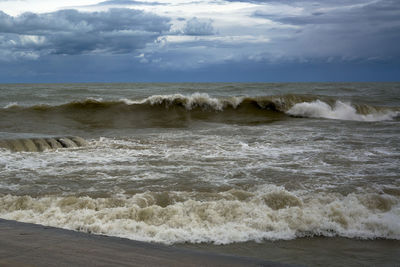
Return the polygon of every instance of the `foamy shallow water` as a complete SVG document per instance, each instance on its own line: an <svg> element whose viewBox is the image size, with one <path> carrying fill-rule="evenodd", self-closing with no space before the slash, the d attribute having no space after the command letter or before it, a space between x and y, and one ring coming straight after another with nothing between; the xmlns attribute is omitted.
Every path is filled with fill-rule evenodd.
<svg viewBox="0 0 400 267"><path fill-rule="evenodd" d="M343 132L339 137L337 133L310 131L310 127L318 127L319 122L315 120L315 125L290 122L292 128L288 130L286 124L251 126L241 126L211 125L206 129L161 130L157 133L138 134L133 137L92 139L88 147L68 149L38 153L24 152L15 153L3 151L0 163L2 180L1 185L0 214L2 218L24 221L89 232L169 244L188 242L192 243L205 242L224 244L236 242L292 239L305 236L337 236L368 239L375 238L400 239L400 216L398 168L400 155L397 148L377 143L382 137L364 136L363 143L352 139L356 133L346 133L346 126L339 122L334 128ZM388 131L391 141L396 142L396 138Z"/></svg>
<svg viewBox="0 0 400 267"><path fill-rule="evenodd" d="M286 240L299 240L304 237L343 237L358 240L400 240L400 151L399 102L395 85L387 85L381 92L375 83L366 89L361 84L347 85L349 90L344 90L342 85L332 94L335 85L311 85L312 89L302 85L283 86L286 94L278 95L279 88L274 88L239 85L231 86L213 85L209 91L199 85L174 92L169 86L165 95L157 86L135 90L135 85L116 88L113 95L92 85L82 94L72 85L64 86L76 96L60 102L57 86L46 88L44 97L17 100L15 94L6 101L0 111L0 138L28 138L67 135L80 135L90 142L88 146L39 152L12 152L0 148L0 218L37 223L86 232L168 244L205 244L239 246L248 242L265 243ZM363 96L364 89L374 95L376 101ZM49 96L49 103L42 103Z"/></svg>
<svg viewBox="0 0 400 267"><path fill-rule="evenodd" d="M0 203L4 207L1 214L3 218L37 223L70 229L129 238L144 241L162 242L167 244L187 242L193 243L208 242L219 244L229 244L235 242L291 239L307 236L338 236L363 239L376 238L400 239L400 226L398 218L400 214L400 207L396 197L388 195L384 196L376 194L360 194L354 193L347 195L321 193L312 195L299 192L289 192L281 187L265 186L254 191L232 190L217 193L147 192L128 197L124 196L108 198L72 197L42 197L34 198L25 196L21 197L9 195L1 198Z"/></svg>

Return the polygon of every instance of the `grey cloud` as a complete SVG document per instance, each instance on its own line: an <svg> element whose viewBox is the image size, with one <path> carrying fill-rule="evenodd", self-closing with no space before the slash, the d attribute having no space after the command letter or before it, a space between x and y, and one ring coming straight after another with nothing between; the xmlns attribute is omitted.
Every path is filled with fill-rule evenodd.
<svg viewBox="0 0 400 267"><path fill-rule="evenodd" d="M102 2L95 4L99 6L104 5L141 5L165 5L165 4L157 2L147 2L128 0L110 0Z"/></svg>
<svg viewBox="0 0 400 267"><path fill-rule="evenodd" d="M195 17L186 22L186 24L183 30L183 34L188 35L212 35L215 33L212 24L212 20L199 19Z"/></svg>
<svg viewBox="0 0 400 267"><path fill-rule="evenodd" d="M227 2L243 2L257 4L268 4L275 3L279 4L296 5L300 5L304 6L304 4L311 4L314 6L328 6L333 5L337 6L346 5L353 5L359 3L364 3L367 1L365 0L326 0L322 1L308 0L224 0Z"/></svg>
<svg viewBox="0 0 400 267"><path fill-rule="evenodd" d="M382 0L371 3L366 2L364 5L334 6L334 8L323 9L319 6L327 3L320 1L318 5L305 5L301 14L288 16L284 15L268 14L266 9L261 9L253 14L255 17L263 17L281 24L295 26L297 30L286 37L275 41L280 44L280 49L290 55L296 54L307 57L314 56L319 57L370 58L375 58L386 59L400 57L400 49L397 47L400 42L400 2L397 0ZM350 4L349 1L342 0L341 2Z"/></svg>
<svg viewBox="0 0 400 267"><path fill-rule="evenodd" d="M342 24L366 22L369 23L400 22L400 1L384 0L382 1L373 3L368 5L357 7L340 8L329 11L320 12L319 10L315 11L311 8L302 15L294 16L280 17L271 15L262 11L255 11L254 16L270 18L270 19L287 24L297 25L316 24Z"/></svg>
<svg viewBox="0 0 400 267"><path fill-rule="evenodd" d="M40 54L67 54L69 55L101 52L113 54L128 53L144 47L148 43L152 42L164 32L170 29L169 19L152 14L137 10L125 9L111 9L104 12L81 12L74 10L63 10L51 13L42 14L24 13L17 17L10 16L0 11L0 49L7 49L16 53L26 52Z"/></svg>

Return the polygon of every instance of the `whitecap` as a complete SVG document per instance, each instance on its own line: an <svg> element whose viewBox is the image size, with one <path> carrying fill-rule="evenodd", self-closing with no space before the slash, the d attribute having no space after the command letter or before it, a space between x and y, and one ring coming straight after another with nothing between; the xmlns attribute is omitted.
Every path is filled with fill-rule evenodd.
<svg viewBox="0 0 400 267"><path fill-rule="evenodd" d="M398 116L398 112L391 111L381 112L373 112L366 114L359 114L356 109L350 103L346 103L338 101L332 106L331 106L321 100L317 100L312 102L304 102L295 104L294 106L287 111L287 114L294 116L306 117L315 118L322 118L342 120L359 121L380 121L391 120Z"/></svg>

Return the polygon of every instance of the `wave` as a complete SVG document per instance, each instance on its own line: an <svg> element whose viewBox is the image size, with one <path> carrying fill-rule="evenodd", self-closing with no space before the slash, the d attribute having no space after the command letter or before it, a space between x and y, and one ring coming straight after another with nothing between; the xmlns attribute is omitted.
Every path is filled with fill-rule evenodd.
<svg viewBox="0 0 400 267"><path fill-rule="evenodd" d="M249 97L245 96L236 96L220 98L212 97L207 94L196 93L186 96L181 94L165 95L154 95L140 100L123 99L112 101L92 98L54 106L45 104L32 106L21 106L16 103L11 103L0 110L0 114L5 121L9 121L8 125L27 125L27 120L32 125L48 127L50 122L53 127L59 125L73 129L77 127L82 129L117 128L168 127L183 127L194 121L201 121L223 123L252 124L268 123L293 117L321 118L360 121L372 121L393 120L399 116L399 107L380 107L367 105L346 103L332 97L311 95L284 95Z"/></svg>
<svg viewBox="0 0 400 267"><path fill-rule="evenodd" d="M392 120L399 115L399 111L383 110L378 110L377 108L369 106L364 106L364 114L360 114L356 107L353 106L349 103L345 103L337 100L333 106L319 100L315 100L317 101L309 102L297 103L291 108L287 111L287 114L295 116L315 118L322 118L343 120L360 121L379 121Z"/></svg>
<svg viewBox="0 0 400 267"><path fill-rule="evenodd" d="M259 97L234 97L223 99L213 98L206 94L201 94L197 93L190 96L185 96L180 94L170 95L155 95L140 101L121 100L128 104L143 104L171 106L176 105L182 105L188 110L199 108L206 110L222 111L228 108L238 109L238 107L251 105L256 106L261 109L265 109L300 117L321 118L360 121L376 121L391 120L398 116L400 113L389 108L377 107L366 105L354 105L327 97L318 96L302 95L269 96ZM317 99L321 98L325 100Z"/></svg>
<svg viewBox="0 0 400 267"><path fill-rule="evenodd" d="M171 244L184 242L226 244L237 242L272 240L288 240L300 237L325 236L336 236L366 239L382 238L400 240L399 197L394 195L366 193L344 195L332 193L311 193L291 192L273 185L267 185L255 191L246 191L234 189L218 193L174 192L147 192L134 195L105 198L98 198L70 196L58 196L38 197L5 195L0 198L0 217L8 219L47 225L92 233L123 237L138 240Z"/></svg>
<svg viewBox="0 0 400 267"><path fill-rule="evenodd" d="M196 93L186 96L181 94L165 95L155 95L139 100L122 99L115 101L104 100L101 98L90 98L83 100L75 101L55 106L44 104L29 106L20 106L15 102L6 105L3 109L17 110L20 109L27 109L41 111L47 111L64 109L84 109L88 110L93 109L100 109L127 106L138 108L163 107L168 109L179 108L183 108L189 111L195 110L210 111L224 111L228 109L237 109L243 107L248 108L253 107L280 112L284 112L295 104L306 101L312 101L318 99L318 96L298 95L270 96L249 97L243 96L235 96L223 98L219 98L211 97L207 94L203 93Z"/></svg>
<svg viewBox="0 0 400 267"><path fill-rule="evenodd" d="M15 108L13 107L18 107L18 102L12 102L8 104L4 107L4 109Z"/></svg>

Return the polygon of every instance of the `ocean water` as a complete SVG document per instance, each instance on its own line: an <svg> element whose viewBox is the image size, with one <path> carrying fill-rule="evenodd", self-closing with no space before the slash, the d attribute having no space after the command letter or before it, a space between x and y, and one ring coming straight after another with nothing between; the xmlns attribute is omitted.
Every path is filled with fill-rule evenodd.
<svg viewBox="0 0 400 267"><path fill-rule="evenodd" d="M42 152L14 152L0 147L0 217L92 233L249 256L313 266L323 265L354 266L369 264L393 266L399 263L400 241L400 83L288 83L266 84L219 83L212 84L0 84L0 140L43 137L80 136L88 141L88 146L47 150Z"/></svg>

